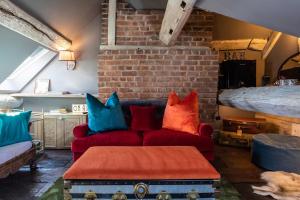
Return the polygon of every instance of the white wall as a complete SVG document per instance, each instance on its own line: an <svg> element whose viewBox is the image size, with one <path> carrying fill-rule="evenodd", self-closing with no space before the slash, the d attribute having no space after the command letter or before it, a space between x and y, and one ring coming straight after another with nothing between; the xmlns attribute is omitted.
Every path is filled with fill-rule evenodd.
<svg viewBox="0 0 300 200"><path fill-rule="evenodd" d="M99 47L100 33L100 20L98 15L94 20L89 23L78 35L74 41L73 39L73 48L76 53L78 62L74 71L66 69L66 62L58 61L58 57L43 70L24 88L22 92L26 92L31 93L34 91L35 79L50 79L51 84L50 91L68 91L72 93L97 93L98 89L97 80L97 67Z"/></svg>
<svg viewBox="0 0 300 200"><path fill-rule="evenodd" d="M78 57L77 65L75 71L68 71L66 68L66 63L57 60L57 58L34 78L23 90L22 92L32 93L34 89L35 79L50 79L51 83L51 91L68 91L72 93L97 93L98 91L97 71L98 67L98 55L100 43L100 15L93 20L81 31L73 42L73 47ZM43 109L48 112L50 109L65 108L70 110L72 104L85 103L85 99L83 98L74 99L52 98L24 98L23 107L28 110L39 111Z"/></svg>

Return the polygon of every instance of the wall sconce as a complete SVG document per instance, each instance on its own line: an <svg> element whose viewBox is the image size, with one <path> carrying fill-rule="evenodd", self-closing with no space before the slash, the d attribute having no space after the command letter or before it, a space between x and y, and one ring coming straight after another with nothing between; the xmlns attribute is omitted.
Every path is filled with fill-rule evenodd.
<svg viewBox="0 0 300 200"><path fill-rule="evenodd" d="M59 51L59 61L67 61L67 70L74 70L76 65L76 61L75 56L73 51L63 50L65 51Z"/></svg>

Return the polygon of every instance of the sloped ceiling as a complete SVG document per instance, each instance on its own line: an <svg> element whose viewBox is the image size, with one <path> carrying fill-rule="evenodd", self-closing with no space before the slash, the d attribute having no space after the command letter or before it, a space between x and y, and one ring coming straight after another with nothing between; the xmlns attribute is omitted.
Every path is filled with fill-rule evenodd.
<svg viewBox="0 0 300 200"><path fill-rule="evenodd" d="M215 17L215 22L213 30L213 40L228 40L243 39L256 38L260 38L267 39L270 35L272 31L269 29L263 27L248 23L218 14L216 14Z"/></svg>
<svg viewBox="0 0 300 200"><path fill-rule="evenodd" d="M58 32L67 38L71 40L76 39L78 32L84 27L92 21L100 12L100 0L10 0L31 15L48 25Z"/></svg>
<svg viewBox="0 0 300 200"><path fill-rule="evenodd" d="M51 27L59 33L71 40L75 40L85 27L99 15L100 11L100 0L10 0L28 13ZM0 25L0 83L22 63L39 45L33 41Z"/></svg>
<svg viewBox="0 0 300 200"><path fill-rule="evenodd" d="M10 74L14 71L14 69L22 63L39 45L31 40L23 36L4 27L0 26L0 79L0 83Z"/></svg>
<svg viewBox="0 0 300 200"><path fill-rule="evenodd" d="M299 24L300 14L299 10L300 6L300 0L235 0L198 0L196 6L202 9L214 12L237 19L245 21L251 23L263 26L271 29L289 34L296 36L300 36L300 31Z"/></svg>
<svg viewBox="0 0 300 200"><path fill-rule="evenodd" d="M270 34L271 30L263 27L252 24L246 23L242 21L225 16L220 14L216 14L215 23L213 33L213 40L226 40L237 39L260 38L268 38ZM137 10L142 9L158 9L165 10L168 0L127 0L127 2Z"/></svg>
<svg viewBox="0 0 300 200"><path fill-rule="evenodd" d="M197 0L196 7L230 17L250 23L266 27L267 28L296 36L300 36L300 30L299 26L300 12L299 13L300 5L300 0ZM168 0L127 0L134 8L139 9L148 9L152 8L159 9L165 9L166 4Z"/></svg>

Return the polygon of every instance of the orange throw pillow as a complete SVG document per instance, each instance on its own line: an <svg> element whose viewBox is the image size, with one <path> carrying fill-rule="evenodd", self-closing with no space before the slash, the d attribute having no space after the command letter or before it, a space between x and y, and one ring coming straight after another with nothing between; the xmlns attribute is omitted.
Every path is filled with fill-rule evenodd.
<svg viewBox="0 0 300 200"><path fill-rule="evenodd" d="M163 121L163 128L180 131L189 133L194 134L198 134L198 129L200 121L199 118L199 107L198 96L196 92L192 92L182 100L180 100L180 99L175 92L173 92L169 94L168 100L165 111Z"/></svg>

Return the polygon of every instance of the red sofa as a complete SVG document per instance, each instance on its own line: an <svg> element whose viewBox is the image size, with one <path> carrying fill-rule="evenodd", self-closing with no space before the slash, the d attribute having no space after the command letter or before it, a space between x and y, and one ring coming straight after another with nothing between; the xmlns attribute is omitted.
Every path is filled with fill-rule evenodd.
<svg viewBox="0 0 300 200"><path fill-rule="evenodd" d="M194 146L211 162L214 158L214 153L213 146L214 148L212 137L213 129L209 124L201 123L199 127L199 135L195 135L177 131L159 128L158 130L147 131L143 132L131 130L122 130L106 132L101 133L88 136L89 129L87 124L85 124L75 127L73 131L74 135L74 139L72 143L72 147L73 159L75 161L90 147L95 146ZM157 101L128 101L121 103L125 118L130 128L130 119L131 121L130 108L129 110L130 105L155 105L157 108L157 119L161 124L165 107L165 102Z"/></svg>

